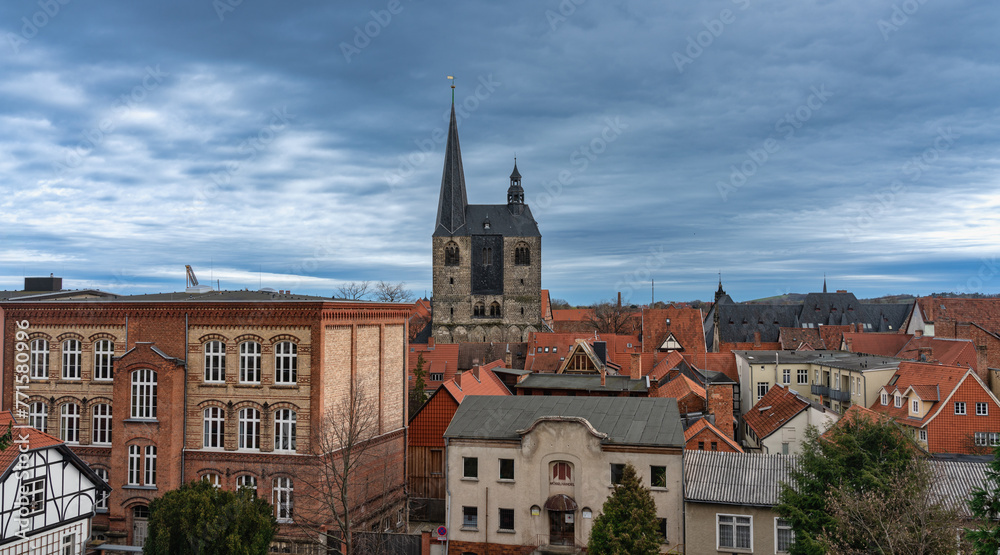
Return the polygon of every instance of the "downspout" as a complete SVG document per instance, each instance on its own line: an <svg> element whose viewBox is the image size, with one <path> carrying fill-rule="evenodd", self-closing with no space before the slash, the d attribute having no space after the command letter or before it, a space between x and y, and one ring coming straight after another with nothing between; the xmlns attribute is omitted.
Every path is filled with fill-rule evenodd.
<svg viewBox="0 0 1000 555"><path fill-rule="evenodd" d="M129 348L128 340L129 332L128 315L126 315L125 318L125 329L126 327L125 336L125 351L127 352Z"/></svg>
<svg viewBox="0 0 1000 555"><path fill-rule="evenodd" d="M488 532L489 524L488 526L489 505L488 501L489 497L489 489L487 486L485 490L484 533L484 541L486 548L486 555L489 555L490 551L488 537Z"/></svg>
<svg viewBox="0 0 1000 555"><path fill-rule="evenodd" d="M445 517L446 524L446 528L449 528L446 538L446 547L445 552L446 554L450 553L451 521L450 517L451 499L449 476L449 465L447 464L448 444L449 442L447 437L443 437L445 446L443 457L445 457L444 466L444 475L446 483L446 513Z"/></svg>
<svg viewBox="0 0 1000 555"><path fill-rule="evenodd" d="M185 463L186 439L187 427L186 427L188 403L188 391L187 382L188 364L189 332L188 313L185 313L184 342L184 384L183 405L182 430L184 431L182 435L180 481L182 485L185 483Z"/></svg>
<svg viewBox="0 0 1000 555"><path fill-rule="evenodd" d="M682 505L681 509L682 521L682 541L686 552L686 487L685 468L684 453L686 446L681 449L682 499Z"/></svg>

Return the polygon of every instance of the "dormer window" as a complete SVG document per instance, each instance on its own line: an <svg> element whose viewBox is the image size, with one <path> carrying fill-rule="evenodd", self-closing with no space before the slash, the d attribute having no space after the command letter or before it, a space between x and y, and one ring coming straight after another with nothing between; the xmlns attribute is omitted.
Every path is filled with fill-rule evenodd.
<svg viewBox="0 0 1000 555"><path fill-rule="evenodd" d="M920 404L919 400L915 399L913 400L912 401L912 407L911 409L913 413L919 413L920 411Z"/></svg>
<svg viewBox="0 0 1000 555"><path fill-rule="evenodd" d="M487 218L483 223L483 227L485 230L489 230L491 227L491 225L489 219Z"/></svg>
<svg viewBox="0 0 1000 555"><path fill-rule="evenodd" d="M896 393L895 395L894 393L894 407L899 409L902 405L902 399L900 395L901 394Z"/></svg>

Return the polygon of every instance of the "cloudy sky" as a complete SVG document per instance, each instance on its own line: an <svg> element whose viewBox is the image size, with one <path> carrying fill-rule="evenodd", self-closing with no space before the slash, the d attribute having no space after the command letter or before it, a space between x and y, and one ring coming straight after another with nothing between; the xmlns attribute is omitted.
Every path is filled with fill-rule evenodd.
<svg viewBox="0 0 1000 555"><path fill-rule="evenodd" d="M19 289L25 276L56 274L71 288L95 287L125 294L183 289L185 263L226 289L270 287L329 296L345 280L403 281L420 296L431 287L430 247L443 161L443 136L454 74L468 196L476 204L503 203L515 152L529 202L543 234L543 287L576 304L611 297L616 292L645 303L655 278L657 300L711 299L720 270L728 292L737 300L819 290L825 273L832 289L849 289L860 296L947 291L999 292L1000 5L982 2L917 0L627 2L586 0L373 2L212 0L162 2L11 0L0 3L0 289Z"/></svg>

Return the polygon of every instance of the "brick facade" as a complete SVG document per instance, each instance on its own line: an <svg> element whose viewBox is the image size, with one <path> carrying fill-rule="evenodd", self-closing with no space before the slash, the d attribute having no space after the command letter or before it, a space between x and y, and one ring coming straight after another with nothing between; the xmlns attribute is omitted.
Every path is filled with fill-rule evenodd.
<svg viewBox="0 0 1000 555"><path fill-rule="evenodd" d="M279 536L287 541L308 535L296 522L322 520L319 503L310 493L317 473L313 450L325 414L331 414L355 387L364 389L367 401L377 408L376 461L359 471L352 501L360 508L355 517L366 530L373 524L393 528L405 507L405 354L408 305L278 300L207 301L179 294L183 301L53 301L9 301L2 304L4 337L13 338L15 321L28 320L30 340L48 341L48 372L28 382L26 403L45 408L47 432L65 437L79 409L79 440L67 442L90 466L107 472L112 491L108 510L94 518L95 530L103 530L113 543L133 543L134 509L188 481L208 476L222 487L236 489L238 480L255 480L259 494L270 500L278 477L292 480L293 521L282 524ZM14 341L4 341L2 408L14 410ZM98 379L95 348L102 339L114 343L113 380ZM275 416L294 415L295 441L277 449ZM97 406L111 409L110 444L94 430ZM249 361L241 374L243 346L259 350L259 374ZM155 385L155 406L134 393L150 377ZM217 417L218 426L206 435L207 416ZM247 430L260 430L244 434L241 446L241 415ZM210 366L213 361L220 365L216 374ZM219 353L208 352L221 343Z"/></svg>

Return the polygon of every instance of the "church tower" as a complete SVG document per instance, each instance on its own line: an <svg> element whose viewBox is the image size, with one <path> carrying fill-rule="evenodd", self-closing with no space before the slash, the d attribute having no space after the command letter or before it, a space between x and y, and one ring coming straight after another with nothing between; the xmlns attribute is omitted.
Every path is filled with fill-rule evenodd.
<svg viewBox="0 0 1000 555"><path fill-rule="evenodd" d="M541 235L528 205L524 204L524 192L516 162L510 177L506 205L468 205L454 105L452 105L435 229L432 236L433 266L432 333L437 343L472 341L520 342L526 339L529 333L541 330Z"/></svg>

